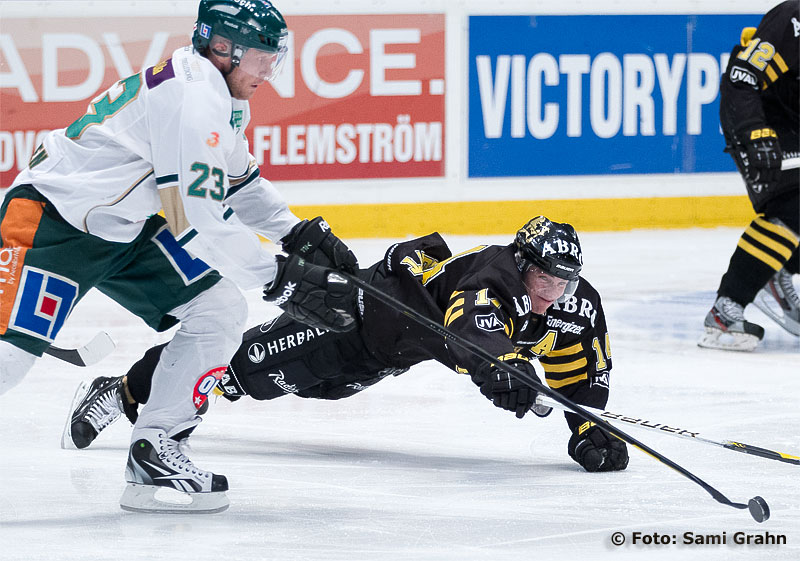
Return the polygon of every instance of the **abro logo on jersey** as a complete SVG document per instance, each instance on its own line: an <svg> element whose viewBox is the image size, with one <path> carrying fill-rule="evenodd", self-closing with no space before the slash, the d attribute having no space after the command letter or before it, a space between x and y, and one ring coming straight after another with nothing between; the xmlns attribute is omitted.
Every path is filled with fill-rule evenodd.
<svg viewBox="0 0 800 561"><path fill-rule="evenodd" d="M578 312L579 316L585 317L590 320L592 326L594 326L596 318L597 312L590 301L583 298L580 299L580 307L579 309L577 297L572 296L562 303L557 302L553 304L553 309L557 310L561 310L567 313L573 313Z"/></svg>
<svg viewBox="0 0 800 561"><path fill-rule="evenodd" d="M514 302L517 314L520 317L530 313L532 308L530 298L527 294L521 297L522 305L518 302L517 297L513 297Z"/></svg>
<svg viewBox="0 0 800 561"><path fill-rule="evenodd" d="M747 70L737 66L736 66L731 69L730 78L732 82L742 82L752 86L757 86L757 80L754 74Z"/></svg>
<svg viewBox="0 0 800 561"><path fill-rule="evenodd" d="M505 329L503 323L498 319L494 313L483 315L476 315L475 318L476 324L479 329L489 332L497 331Z"/></svg>

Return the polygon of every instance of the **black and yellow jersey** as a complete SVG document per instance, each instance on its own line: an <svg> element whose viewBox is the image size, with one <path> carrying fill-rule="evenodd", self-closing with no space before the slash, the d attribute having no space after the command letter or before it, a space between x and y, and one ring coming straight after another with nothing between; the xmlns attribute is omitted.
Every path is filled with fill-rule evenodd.
<svg viewBox="0 0 800 561"><path fill-rule="evenodd" d="M765 14L757 28L745 28L742 32L740 43L733 48L726 71L720 83L720 122L728 144L735 145L764 129L772 129L776 132L785 158L798 155L800 144L798 133L800 114L799 60L800 56L800 1L790 0L781 3Z"/></svg>
<svg viewBox="0 0 800 561"><path fill-rule="evenodd" d="M519 356L530 360L539 359L548 385L581 404L602 408L606 405L611 362L608 335L599 293L582 277L576 291L565 303L553 305L544 316L531 313L531 302L515 257L513 246L481 245L453 255L438 233L393 245L376 268L369 283L497 357ZM473 373L485 365L483 359L454 345L450 345L439 335L379 301L363 293L359 298L362 317L361 333L369 351L384 364L402 369L431 358L460 373Z"/></svg>

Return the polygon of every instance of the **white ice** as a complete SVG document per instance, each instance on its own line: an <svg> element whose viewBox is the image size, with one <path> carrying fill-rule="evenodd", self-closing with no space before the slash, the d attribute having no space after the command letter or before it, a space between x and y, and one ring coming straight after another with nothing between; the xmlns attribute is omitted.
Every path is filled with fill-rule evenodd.
<svg viewBox="0 0 800 561"><path fill-rule="evenodd" d="M201 467L226 474L231 484L229 511L216 515L141 515L119 510L130 427L122 420L101 435L88 451L61 451L58 438L77 381L101 375L119 375L152 344L162 341L139 321L98 293L81 302L56 343L62 346L79 346L103 328L119 343L115 353L94 367L80 369L48 357L41 359L20 386L0 399L1 458L0 560L221 560L402 560L717 559L800 559L800 467L631 428L629 432L739 503L761 494L771 506L772 519L757 525L747 512L719 504L698 485L638 450L632 449L630 465L623 473L587 474L566 455L568 432L561 413L518 420L488 403L468 380L430 362L344 401L320 402L290 396L269 402L217 402L192 439L192 459ZM800 342L751 306L746 315L766 328L765 341L750 354L700 349L694 344L741 230L714 229L582 234L586 276L602 293L613 345L612 393L608 410L799 456ZM785 534L789 544L769 547L733 545L734 532ZM379 260L389 240L350 241L363 264ZM630 545L632 533L677 535L679 545ZM684 532L726 536L728 545L680 545ZM508 243L508 238L447 237L456 250L482 243ZM251 325L272 313L255 292L249 294ZM613 532L623 532L628 541L621 548L610 545Z"/></svg>

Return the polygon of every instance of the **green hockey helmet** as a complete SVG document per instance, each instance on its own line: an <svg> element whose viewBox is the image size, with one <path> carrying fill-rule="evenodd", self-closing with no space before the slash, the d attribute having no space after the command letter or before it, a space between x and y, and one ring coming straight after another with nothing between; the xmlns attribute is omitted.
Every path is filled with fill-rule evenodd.
<svg viewBox="0 0 800 561"><path fill-rule="evenodd" d="M216 35L226 38L231 42L231 52L213 52L220 56L231 56L233 65L239 67L249 74L256 75L268 80L276 76L287 53L288 32L285 20L279 11L268 0L201 0L192 38L194 48L203 54L208 49L212 37Z"/></svg>

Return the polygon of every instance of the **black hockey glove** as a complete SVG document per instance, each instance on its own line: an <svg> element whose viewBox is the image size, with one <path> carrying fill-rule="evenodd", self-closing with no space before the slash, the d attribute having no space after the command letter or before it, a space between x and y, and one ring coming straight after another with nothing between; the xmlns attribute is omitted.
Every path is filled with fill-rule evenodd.
<svg viewBox="0 0 800 561"><path fill-rule="evenodd" d="M747 138L740 144L733 147L731 151L738 168L746 183L749 191L752 191L751 197L759 198L763 191L764 195L776 186L780 178L782 159L782 151L775 131L769 128L763 128L754 130L747 134Z"/></svg>
<svg viewBox="0 0 800 561"><path fill-rule="evenodd" d="M616 471L626 469L629 460L626 443L590 422L586 422L575 429L568 443L568 454L588 472Z"/></svg>
<svg viewBox="0 0 800 561"><path fill-rule="evenodd" d="M267 302L278 306L296 320L310 326L337 332L345 332L355 327L355 293L353 285L346 279L331 269L315 265L296 255L290 255L288 258L280 255L276 257L278 268L275 279L264 288L263 299Z"/></svg>
<svg viewBox="0 0 800 561"><path fill-rule="evenodd" d="M529 409L534 405L537 394L536 390L530 387L525 383L493 365L489 365L471 376L473 382L479 386L481 394L491 400L496 407L515 412L517 418L522 418ZM527 361L520 358L504 361L513 367L524 371L535 377L536 375L533 365Z"/></svg>
<svg viewBox="0 0 800 561"><path fill-rule="evenodd" d="M343 241L332 233L328 224L319 216L310 221L304 220L297 224L281 241L283 250L289 254L295 254L314 264L354 273L358 265L356 257Z"/></svg>

